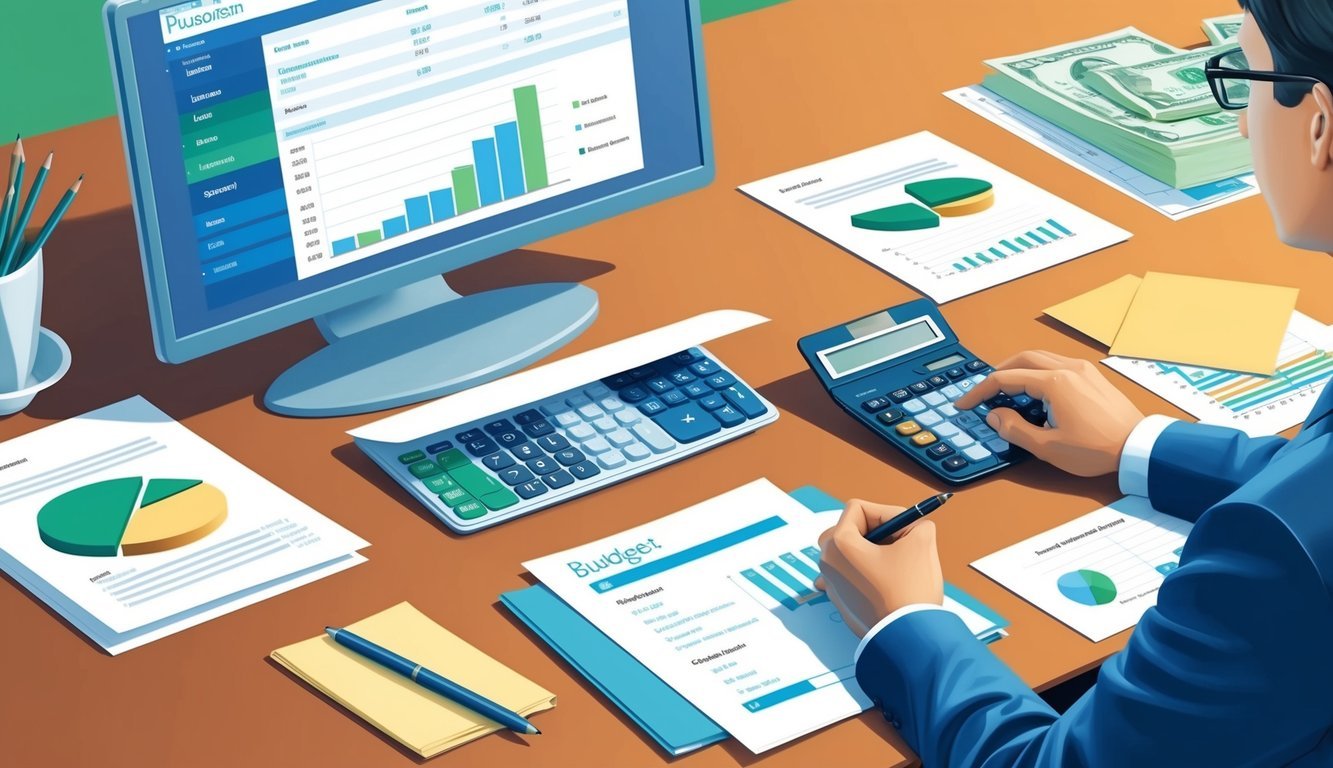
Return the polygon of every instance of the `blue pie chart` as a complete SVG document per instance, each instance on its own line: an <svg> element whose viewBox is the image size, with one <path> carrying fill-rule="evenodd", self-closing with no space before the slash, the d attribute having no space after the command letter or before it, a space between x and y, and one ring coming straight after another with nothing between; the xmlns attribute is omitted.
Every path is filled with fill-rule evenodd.
<svg viewBox="0 0 1333 768"><path fill-rule="evenodd" d="M1074 602L1083 605L1093 607L1111 603L1117 595L1117 590L1113 581L1105 575L1093 570L1082 569L1059 576L1057 585L1062 595Z"/></svg>

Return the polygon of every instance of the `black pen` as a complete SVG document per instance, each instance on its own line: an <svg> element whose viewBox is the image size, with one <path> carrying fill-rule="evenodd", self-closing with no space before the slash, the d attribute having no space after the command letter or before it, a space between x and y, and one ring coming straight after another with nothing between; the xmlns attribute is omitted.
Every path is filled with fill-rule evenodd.
<svg viewBox="0 0 1333 768"><path fill-rule="evenodd" d="M866 536L869 541L876 544L884 543L913 523L939 508L952 497L953 493L944 493L927 499L907 509L870 531Z"/></svg>

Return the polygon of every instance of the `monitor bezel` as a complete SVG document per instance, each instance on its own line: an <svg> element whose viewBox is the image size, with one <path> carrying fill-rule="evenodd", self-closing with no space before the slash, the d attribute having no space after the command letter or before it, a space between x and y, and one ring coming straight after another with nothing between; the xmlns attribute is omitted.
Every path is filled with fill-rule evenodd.
<svg viewBox="0 0 1333 768"><path fill-rule="evenodd" d="M673 174L402 263L184 336L177 336L156 207L147 203L153 199L153 181L146 163L147 149L132 56L129 52L128 18L180 4L181 0L107 0L102 11L124 150L155 351L159 359L172 364L185 362L372 298L401 287L439 275L515 249L703 187L712 182L716 173L702 41L699 0L678 0L686 4L697 116L697 132L703 162L699 166Z"/></svg>

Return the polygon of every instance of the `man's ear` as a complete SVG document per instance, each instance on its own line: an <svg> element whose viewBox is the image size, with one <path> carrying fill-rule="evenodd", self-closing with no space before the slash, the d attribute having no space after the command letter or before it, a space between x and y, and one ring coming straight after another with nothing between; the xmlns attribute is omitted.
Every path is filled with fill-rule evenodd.
<svg viewBox="0 0 1333 768"><path fill-rule="evenodd" d="M1333 161L1333 93L1325 83L1316 83L1312 90L1316 110L1311 117L1310 129L1311 151L1311 161L1316 170L1327 170Z"/></svg>

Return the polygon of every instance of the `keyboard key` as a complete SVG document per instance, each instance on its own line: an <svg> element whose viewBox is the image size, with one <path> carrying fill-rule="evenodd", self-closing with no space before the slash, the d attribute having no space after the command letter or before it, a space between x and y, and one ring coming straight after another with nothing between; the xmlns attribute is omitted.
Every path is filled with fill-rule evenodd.
<svg viewBox="0 0 1333 768"><path fill-rule="evenodd" d="M877 417L878 420L887 425L891 425L905 418L905 413L901 410L896 408L881 412Z"/></svg>
<svg viewBox="0 0 1333 768"><path fill-rule="evenodd" d="M609 442L604 438L599 436L583 443L581 447L585 453L593 454L597 454L611 450Z"/></svg>
<svg viewBox="0 0 1333 768"><path fill-rule="evenodd" d="M405 465L409 465L426 460L426 456L425 451L417 450L402 454L398 457L400 462Z"/></svg>
<svg viewBox="0 0 1333 768"><path fill-rule="evenodd" d="M446 474L441 474L428 478L424 479L423 482L428 491L437 494L441 494L459 486Z"/></svg>
<svg viewBox="0 0 1333 768"><path fill-rule="evenodd" d="M594 383L584 389L584 394L592 400L597 401L607 397L612 394L609 388L600 383Z"/></svg>
<svg viewBox="0 0 1333 768"><path fill-rule="evenodd" d="M893 401L886 397L878 397L867 400L862 403L862 408L868 412L873 414L885 409L892 405Z"/></svg>
<svg viewBox="0 0 1333 768"><path fill-rule="evenodd" d="M921 400L931 407L943 405L948 402L945 396L939 392L930 392L922 395Z"/></svg>
<svg viewBox="0 0 1333 768"><path fill-rule="evenodd" d="M683 369L678 369L667 376L671 382L678 386L683 386L695 381L697 377L688 371Z"/></svg>
<svg viewBox="0 0 1333 768"><path fill-rule="evenodd" d="M502 470L498 473L501 480L510 485L517 485L521 483L527 482L534 478L534 474L525 467L517 466L518 465Z"/></svg>
<svg viewBox="0 0 1333 768"><path fill-rule="evenodd" d="M485 437L485 433L478 429L472 429L456 434L456 440L461 444L465 444Z"/></svg>
<svg viewBox="0 0 1333 768"><path fill-rule="evenodd" d="M479 501L489 509L496 511L512 506L518 503L519 499L513 492L507 489L502 489L482 497Z"/></svg>
<svg viewBox="0 0 1333 768"><path fill-rule="evenodd" d="M639 443L632 443L621 450L630 461L640 461L647 458L652 455L650 449Z"/></svg>
<svg viewBox="0 0 1333 768"><path fill-rule="evenodd" d="M711 393L711 388L701 382L695 381L684 386L681 391L691 398L701 398Z"/></svg>
<svg viewBox="0 0 1333 768"><path fill-rule="evenodd" d="M1041 427L1046 425L1048 418L1042 403L1037 402L1021 410L1020 413L1024 419L1035 426Z"/></svg>
<svg viewBox="0 0 1333 768"><path fill-rule="evenodd" d="M1024 393L1021 393L1013 396L1014 407L1018 409L1024 408L1034 402L1030 396Z"/></svg>
<svg viewBox="0 0 1333 768"><path fill-rule="evenodd" d="M560 435L549 435L539 438L536 442L541 449L551 453L555 453L569 448L570 444L567 439Z"/></svg>
<svg viewBox="0 0 1333 768"><path fill-rule="evenodd" d="M714 361L704 358L688 366L691 372L700 377L708 377L718 373L721 369Z"/></svg>
<svg viewBox="0 0 1333 768"><path fill-rule="evenodd" d="M472 496L459 486L455 486L439 494L441 501L451 508L454 508L465 502L474 500Z"/></svg>
<svg viewBox="0 0 1333 768"><path fill-rule="evenodd" d="M974 445L963 449L962 453L965 457L974 462L980 462L992 456L991 452L979 445Z"/></svg>
<svg viewBox="0 0 1333 768"><path fill-rule="evenodd" d="M620 399L625 402L630 404L637 403L651 396L651 392L645 387L636 384L621 390L619 394Z"/></svg>
<svg viewBox="0 0 1333 768"><path fill-rule="evenodd" d="M596 404L590 403L579 407L575 410L582 419L590 421L596 419L605 415L605 412Z"/></svg>
<svg viewBox="0 0 1333 768"><path fill-rule="evenodd" d="M475 457L479 457L498 451L498 445L493 441L488 438L481 438L467 443L467 449L470 454Z"/></svg>
<svg viewBox="0 0 1333 768"><path fill-rule="evenodd" d="M606 438L611 445L617 448L622 448L635 442L634 437L627 431L623 429L616 429L607 434Z"/></svg>
<svg viewBox="0 0 1333 768"><path fill-rule="evenodd" d="M938 407L936 410L943 416L947 418L953 418L957 416L959 412L953 404L946 404Z"/></svg>
<svg viewBox="0 0 1333 768"><path fill-rule="evenodd" d="M566 402L568 406L576 411L583 406L588 405L592 402L591 398L581 394L576 394L567 398Z"/></svg>
<svg viewBox="0 0 1333 768"><path fill-rule="evenodd" d="M552 489L558 489L574 483L574 477L567 471L563 470L559 470L555 472L545 476L542 479L545 484Z"/></svg>
<svg viewBox="0 0 1333 768"><path fill-rule="evenodd" d="M943 417L935 411L926 411L916 416L915 420L924 427L933 427L940 424L944 421Z"/></svg>
<svg viewBox="0 0 1333 768"><path fill-rule="evenodd" d="M942 464L947 470L955 472L962 470L968 466L968 460L956 455L948 457L943 460Z"/></svg>
<svg viewBox="0 0 1333 768"><path fill-rule="evenodd" d="M592 461L583 461L568 468L569 472L577 479L584 480L591 478L599 474L601 470Z"/></svg>
<svg viewBox="0 0 1333 768"><path fill-rule="evenodd" d="M437 456L436 461L444 470L450 470L456 467L469 465L472 461L461 451L455 448L449 449Z"/></svg>
<svg viewBox="0 0 1333 768"><path fill-rule="evenodd" d="M903 403L902 406L903 410L909 414L915 414L923 412L928 409L927 405L919 399L912 399Z"/></svg>
<svg viewBox="0 0 1333 768"><path fill-rule="evenodd" d="M958 416L954 419L954 423L960 427L966 429L981 425L983 422L975 413L969 412L960 412Z"/></svg>
<svg viewBox="0 0 1333 768"><path fill-rule="evenodd" d="M578 424L570 429L567 434L569 438L581 442L589 440L596 436L596 432L590 425L584 424Z"/></svg>
<svg viewBox="0 0 1333 768"><path fill-rule="evenodd" d="M636 381L639 381L654 376L656 372L655 368L651 366L644 366L630 370L630 375L634 377Z"/></svg>
<svg viewBox="0 0 1333 768"><path fill-rule="evenodd" d="M957 449L962 449L974 445L976 442L971 436L964 433L961 433L950 438L949 439L950 444Z"/></svg>
<svg viewBox="0 0 1333 768"><path fill-rule="evenodd" d="M628 462L620 451L612 450L597 456L597 463L604 469L614 469L624 465Z"/></svg>
<svg viewBox="0 0 1333 768"><path fill-rule="evenodd" d="M965 379L957 382L955 385L966 394L966 392L973 388L974 384L970 379Z"/></svg>
<svg viewBox="0 0 1333 768"><path fill-rule="evenodd" d="M555 460L549 457L540 457L526 462L527 468L536 475L543 475L552 473L558 470L560 467Z"/></svg>
<svg viewBox="0 0 1333 768"><path fill-rule="evenodd" d="M593 427L600 433L608 433L618 429L618 425L615 419L610 416L604 416L592 422Z"/></svg>
<svg viewBox="0 0 1333 768"><path fill-rule="evenodd" d="M627 372L622 373L603 379L603 383L613 390L621 390L634 384L635 378Z"/></svg>
<svg viewBox="0 0 1333 768"><path fill-rule="evenodd" d="M963 396L963 391L954 385L950 384L940 390L940 393L951 402Z"/></svg>
<svg viewBox="0 0 1333 768"><path fill-rule="evenodd" d="M974 385L980 384L985 380L986 376L978 374L971 377L970 381Z"/></svg>
<svg viewBox="0 0 1333 768"><path fill-rule="evenodd" d="M534 408L520 412L514 416L514 420L518 425L523 426L534 422L544 418L542 413Z"/></svg>
<svg viewBox="0 0 1333 768"><path fill-rule="evenodd" d="M522 429L529 437L535 438L550 434L555 431L555 428L549 421L542 419L523 426Z"/></svg>
<svg viewBox="0 0 1333 768"><path fill-rule="evenodd" d="M664 377L658 376L645 380L644 384L654 393L659 394L672 390L676 387L672 382Z"/></svg>
<svg viewBox="0 0 1333 768"><path fill-rule="evenodd" d="M905 389L898 389L889 394L890 399L897 403L901 403L912 398L913 396L909 390Z"/></svg>
<svg viewBox="0 0 1333 768"><path fill-rule="evenodd" d="M923 431L911 437L912 442L919 447L925 447L937 442L936 436L932 433L928 431Z"/></svg>
<svg viewBox="0 0 1333 768"><path fill-rule="evenodd" d="M1011 451L1011 445L1006 441L999 438L987 440L984 444L987 449L1003 458Z"/></svg>
<svg viewBox="0 0 1333 768"><path fill-rule="evenodd" d="M598 404L608 413L615 413L624 409L625 405L622 401L615 397L608 397L601 400Z"/></svg>
<svg viewBox="0 0 1333 768"><path fill-rule="evenodd" d="M424 479L439 474L443 471L436 462L428 460L423 460L414 463L408 467L412 475L419 479Z"/></svg>
<svg viewBox="0 0 1333 768"><path fill-rule="evenodd" d="M768 409L753 391L743 384L737 383L725 389L721 393L728 402L739 410L748 418L755 418L766 413Z"/></svg>
<svg viewBox="0 0 1333 768"><path fill-rule="evenodd" d="M729 405L710 412L721 424L725 428L730 428L745 422L747 420L744 414Z"/></svg>
<svg viewBox="0 0 1333 768"><path fill-rule="evenodd" d="M726 372L721 372L709 377L706 380L709 385L715 389L720 390L731 386L736 383L736 379L730 374Z"/></svg>
<svg viewBox="0 0 1333 768"><path fill-rule="evenodd" d="M427 446L426 451L431 454L438 454L453 448L453 443L449 441L441 441Z"/></svg>
<svg viewBox="0 0 1333 768"><path fill-rule="evenodd" d="M965 368L969 372L975 373L983 370L989 367L985 362L979 360L975 360L966 364Z"/></svg>
<svg viewBox="0 0 1333 768"><path fill-rule="evenodd" d="M565 411L554 416L557 424L562 428L567 429L580 422L579 416L572 411Z"/></svg>
<svg viewBox="0 0 1333 768"><path fill-rule="evenodd" d="M689 401L689 397L682 391L678 389L663 393L660 398L667 406L674 407Z"/></svg>
<svg viewBox="0 0 1333 768"><path fill-rule="evenodd" d="M914 435L922 431L921 426L913 420L909 420L899 424L894 428L898 434L904 436L909 436Z"/></svg>
<svg viewBox="0 0 1333 768"><path fill-rule="evenodd" d="M944 376L936 375L931 377L927 380L929 384L936 388L947 386L949 382Z"/></svg>
<svg viewBox="0 0 1333 768"><path fill-rule="evenodd" d="M449 474L466 491L478 498L503 488L500 482L475 465L469 465L449 470Z"/></svg>
<svg viewBox="0 0 1333 768"><path fill-rule="evenodd" d="M948 438L962 433L960 429L952 423L945 422L932 427L932 430L941 438Z"/></svg>
<svg viewBox="0 0 1333 768"><path fill-rule="evenodd" d="M548 490L547 486L539 479L535 479L531 481L514 487L514 492L521 498L525 500L534 498L547 492Z"/></svg>
<svg viewBox="0 0 1333 768"><path fill-rule="evenodd" d="M638 409L645 415L652 416L667 410L667 406L662 401L655 397L651 397L640 404Z"/></svg>
<svg viewBox="0 0 1333 768"><path fill-rule="evenodd" d="M500 419L489 422L482 428L490 434L495 435L506 432L513 432L515 428L513 424L508 419Z"/></svg>
<svg viewBox="0 0 1333 768"><path fill-rule="evenodd" d="M519 460L525 461L542 456L542 451L540 450L531 443L526 442L512 447L509 449Z"/></svg>
<svg viewBox="0 0 1333 768"><path fill-rule="evenodd" d="M925 381L920 381L909 385L908 389L914 394L920 395L930 391L932 388L930 384Z"/></svg>
<svg viewBox="0 0 1333 768"><path fill-rule="evenodd" d="M654 453L664 453L675 447L676 443L661 427L651 420L645 420L633 426L631 430L639 440L646 444Z"/></svg>
<svg viewBox="0 0 1333 768"><path fill-rule="evenodd" d="M700 398L698 401L704 408L711 411L725 406L727 403L724 397L719 394L713 393Z"/></svg>
<svg viewBox="0 0 1333 768"><path fill-rule="evenodd" d="M927 449L927 455L934 459L942 459L954 454L954 449L947 444L942 442L938 442Z"/></svg>
<svg viewBox="0 0 1333 768"><path fill-rule="evenodd" d="M564 399L553 399L542 404L539 409L544 414L549 417L553 416L559 413L570 410Z"/></svg>
<svg viewBox="0 0 1333 768"><path fill-rule="evenodd" d="M510 431L496 434L495 439L499 444L505 447L509 447L527 442L527 437L519 432Z"/></svg>
<svg viewBox="0 0 1333 768"><path fill-rule="evenodd" d="M615 418L622 426L629 426L635 424L641 420L640 414L636 410L626 409L616 413Z"/></svg>
<svg viewBox="0 0 1333 768"><path fill-rule="evenodd" d="M489 511L481 502L471 499L453 509L454 513L463 520L470 520L482 517Z"/></svg>
<svg viewBox="0 0 1333 768"><path fill-rule="evenodd" d="M946 375L949 379L954 380L960 379L966 377L967 373L961 368L953 368L946 371Z"/></svg>
<svg viewBox="0 0 1333 768"><path fill-rule="evenodd" d="M497 453L487 455L481 459L482 465L493 471L498 471L514 465L516 461L504 452L495 452Z"/></svg>
<svg viewBox="0 0 1333 768"><path fill-rule="evenodd" d="M668 360L674 364L680 366L687 366L699 359L703 356L693 349L689 349L672 355Z"/></svg>
<svg viewBox="0 0 1333 768"><path fill-rule="evenodd" d="M982 403L972 409L972 412L980 418L984 420L991 410L990 406L984 403Z"/></svg>
<svg viewBox="0 0 1333 768"><path fill-rule="evenodd" d="M578 463L584 460L584 455L580 450L573 448L568 448L553 453L554 458L563 466L570 466Z"/></svg>
<svg viewBox="0 0 1333 768"><path fill-rule="evenodd" d="M695 402L690 402L653 418L653 420L678 442L685 443L693 442L718 432L721 428L720 422Z"/></svg>
<svg viewBox="0 0 1333 768"><path fill-rule="evenodd" d="M1002 408L1016 408L1015 400L1009 394L1001 393L985 402L991 409Z"/></svg>
<svg viewBox="0 0 1333 768"><path fill-rule="evenodd" d="M979 441L985 441L998 436L997 432L984 424L970 429L970 434Z"/></svg>

